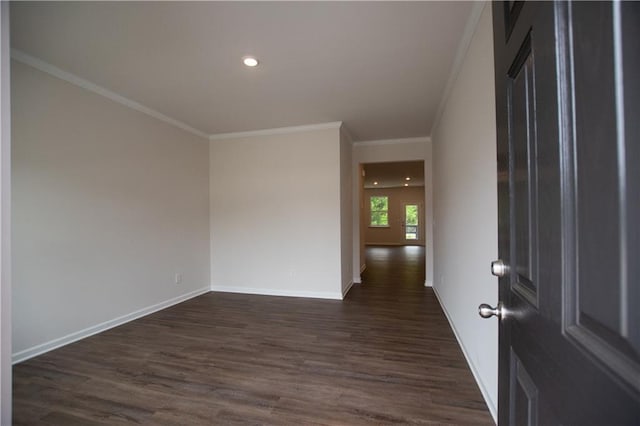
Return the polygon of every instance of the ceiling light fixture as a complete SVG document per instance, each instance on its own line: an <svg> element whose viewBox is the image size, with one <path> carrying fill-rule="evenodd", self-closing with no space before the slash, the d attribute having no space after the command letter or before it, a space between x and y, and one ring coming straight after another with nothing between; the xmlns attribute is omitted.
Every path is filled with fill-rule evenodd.
<svg viewBox="0 0 640 426"><path fill-rule="evenodd" d="M410 177L406 177L405 180L408 181L412 179Z"/></svg>
<svg viewBox="0 0 640 426"><path fill-rule="evenodd" d="M378 185L378 183L379 182L375 181L374 180L373 185Z"/></svg>
<svg viewBox="0 0 640 426"><path fill-rule="evenodd" d="M254 57L248 56L243 58L243 62L245 66L252 67L256 67L259 63L259 61Z"/></svg>
<svg viewBox="0 0 640 426"><path fill-rule="evenodd" d="M410 185L407 183L405 183L404 186L407 187Z"/></svg>

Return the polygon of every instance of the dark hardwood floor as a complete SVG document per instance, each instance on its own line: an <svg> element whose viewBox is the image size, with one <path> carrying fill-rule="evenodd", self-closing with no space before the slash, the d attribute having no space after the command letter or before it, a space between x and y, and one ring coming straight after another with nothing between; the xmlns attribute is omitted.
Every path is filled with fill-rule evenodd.
<svg viewBox="0 0 640 426"><path fill-rule="evenodd" d="M128 423L175 425L248 424L445 424L494 424L432 289L424 288L424 249L419 247L369 247L367 251L367 267L363 284L354 286L344 301L337 301L216 293L210 293L21 363L14 367L14 425L79 425Z"/></svg>

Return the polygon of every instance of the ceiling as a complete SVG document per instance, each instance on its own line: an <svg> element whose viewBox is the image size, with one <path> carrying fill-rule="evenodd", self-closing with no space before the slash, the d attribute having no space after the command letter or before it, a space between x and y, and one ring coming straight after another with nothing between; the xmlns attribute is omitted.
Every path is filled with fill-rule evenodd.
<svg viewBox="0 0 640 426"><path fill-rule="evenodd" d="M424 187L424 161L408 161L406 162L397 162L375 163L364 164L363 167L365 173L364 180L364 188L385 188L404 187L406 183L409 187L419 186ZM407 176L411 180L406 180Z"/></svg>
<svg viewBox="0 0 640 426"><path fill-rule="evenodd" d="M339 121L343 121L355 140L375 140L425 136L429 134L473 6L473 2L354 2L11 2L11 41L12 47L208 134L238 132ZM253 70L242 65L242 56L255 55L261 64Z"/></svg>

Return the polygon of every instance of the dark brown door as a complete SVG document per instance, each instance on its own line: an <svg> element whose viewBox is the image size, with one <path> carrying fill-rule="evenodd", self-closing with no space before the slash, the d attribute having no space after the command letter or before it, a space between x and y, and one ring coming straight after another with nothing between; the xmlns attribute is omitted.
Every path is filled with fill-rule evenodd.
<svg viewBox="0 0 640 426"><path fill-rule="evenodd" d="M501 304L499 368L499 421L500 425L609 424L640 425L640 32L640 2L502 2L493 4L498 138L499 254L507 268L499 282Z"/></svg>

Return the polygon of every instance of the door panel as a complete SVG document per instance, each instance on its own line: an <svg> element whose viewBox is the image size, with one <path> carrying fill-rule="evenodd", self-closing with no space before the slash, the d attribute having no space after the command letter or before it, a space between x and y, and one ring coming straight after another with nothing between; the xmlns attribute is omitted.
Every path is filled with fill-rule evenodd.
<svg viewBox="0 0 640 426"><path fill-rule="evenodd" d="M611 219L619 217L617 162L618 158L615 129L616 121L616 112L613 62L610 56L602 53L612 46L612 7L604 3L593 3L570 11L576 19L571 36L581 43L571 43L568 47L570 61L574 62L573 73L574 120L576 132L570 152L574 154L575 172L573 178L567 183L575 194L577 206L573 209L580 237L576 248L577 274L579 278L574 294L580 293L584 296L579 298L572 297L570 302L577 311L578 318L609 329L615 333L619 331L620 295L620 286L601 285L608 282L615 283L620 281L618 262L620 258L619 222ZM610 255L602 256L601 247L609 247ZM608 140L608 143L593 143L600 140Z"/></svg>
<svg viewBox="0 0 640 426"><path fill-rule="evenodd" d="M566 236L572 240L566 251L568 278L565 282L564 331L580 348L590 355L617 380L628 385L637 393L640 389L640 349L637 330L640 319L636 310L631 309L630 291L634 291L637 298L638 277L636 264L638 260L637 229L638 216L628 216L627 211L637 212L639 188L630 180L638 180L638 165L629 167L627 153L638 144L638 133L630 134L624 126L625 119L637 117L637 92L626 91L633 101L625 106L625 92L622 88L632 84L630 76L624 74L621 51L616 52L616 43L622 43L624 28L621 18L624 11L634 16L634 10L619 3L590 3L577 6L569 5L563 10L566 21L572 24L561 46L570 68L563 73L566 77L566 96L563 101L574 100L565 108L573 113L571 123L575 132L567 137L566 167L571 171L563 181L567 214ZM636 26L640 23L637 6L635 6ZM636 73L639 68L636 52ZM638 42L638 38L625 40Z"/></svg>
<svg viewBox="0 0 640 426"><path fill-rule="evenodd" d="M511 157L512 169L510 173L512 185L511 191L513 195L511 202L513 232L511 236L512 258L515 276L512 282L513 290L518 292L532 304L537 306L537 222L537 185L535 160L537 148L536 139L534 57L532 50L531 34L528 34L508 74L508 83L509 131L510 137L509 150Z"/></svg>
<svg viewBox="0 0 640 426"><path fill-rule="evenodd" d="M512 352L510 360L511 364L510 370L511 380L511 387L510 403L514 408L511 412L510 424L533 426L538 424L538 389L515 353Z"/></svg>
<svg viewBox="0 0 640 426"><path fill-rule="evenodd" d="M499 250L501 259L509 266L509 273L499 280L502 317L500 324L499 423L504 424L640 424L640 313L636 306L640 299L640 166L639 132L640 102L640 4L632 2L614 3L586 2L507 2L493 3L498 143Z"/></svg>

